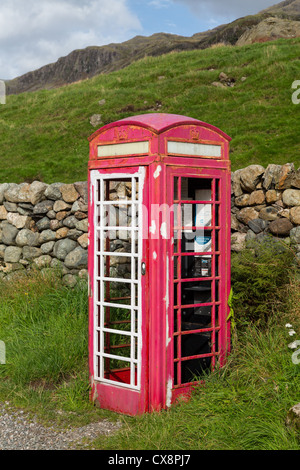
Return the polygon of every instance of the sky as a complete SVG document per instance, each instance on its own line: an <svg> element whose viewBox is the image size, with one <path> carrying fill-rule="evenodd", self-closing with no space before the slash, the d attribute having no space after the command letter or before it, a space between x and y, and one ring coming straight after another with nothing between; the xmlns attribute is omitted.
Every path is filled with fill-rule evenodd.
<svg viewBox="0 0 300 470"><path fill-rule="evenodd" d="M30 0L1 0L0 7L0 79L11 79L55 61L76 49L80 49L90 46L100 46L112 43L119 43L130 39L137 35L149 36L155 33L162 32L176 34L189 37L196 33L207 30L249 14L254 14L278 2L273 0L216 0Z"/></svg>

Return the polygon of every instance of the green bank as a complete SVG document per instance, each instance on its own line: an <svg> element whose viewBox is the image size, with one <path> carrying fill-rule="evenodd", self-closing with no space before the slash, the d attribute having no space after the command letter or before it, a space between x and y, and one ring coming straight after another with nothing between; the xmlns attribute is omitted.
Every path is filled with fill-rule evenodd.
<svg viewBox="0 0 300 470"><path fill-rule="evenodd" d="M240 47L219 45L208 49L185 52L174 52L158 57L146 57L119 71L100 76L56 89L7 96L7 105L0 105L0 153L1 183L40 180L49 183L61 181L66 183L87 179L87 166L89 150L87 139L97 128L110 122L133 115L155 112L182 114L208 122L220 128L232 137L230 156L233 170L252 164L260 164L266 166L270 163L281 164L292 162L299 166L299 120L300 106L292 103L292 84L299 79L300 49L300 38L292 38ZM233 86L222 86L219 77L222 72L229 77ZM101 123L94 128L90 122L91 116L101 114Z"/></svg>

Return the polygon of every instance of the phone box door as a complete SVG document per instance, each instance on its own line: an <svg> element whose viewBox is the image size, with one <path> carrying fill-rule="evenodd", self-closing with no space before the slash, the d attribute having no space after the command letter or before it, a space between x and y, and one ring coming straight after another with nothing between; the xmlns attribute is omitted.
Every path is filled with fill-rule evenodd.
<svg viewBox="0 0 300 470"><path fill-rule="evenodd" d="M143 236L147 222L146 214L144 208L147 202L146 167L133 167L126 169L103 169L90 171L90 204L89 265L90 287L89 307L90 311L90 370L93 400L104 408L123 413L133 415L145 412L148 408L148 344L147 311L147 273L144 269L147 251L147 239Z"/></svg>

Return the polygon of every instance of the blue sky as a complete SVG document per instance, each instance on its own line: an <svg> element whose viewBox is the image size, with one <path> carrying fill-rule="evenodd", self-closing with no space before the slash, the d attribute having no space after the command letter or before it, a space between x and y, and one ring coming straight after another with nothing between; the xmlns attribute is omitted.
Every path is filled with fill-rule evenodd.
<svg viewBox="0 0 300 470"><path fill-rule="evenodd" d="M176 0L128 0L128 4L132 11L136 13L141 23L144 35L148 36L156 32L165 32L177 34L185 36L190 36L198 32L206 31L222 24L230 22L240 17L256 13L277 3L276 0Z"/></svg>
<svg viewBox="0 0 300 470"><path fill-rule="evenodd" d="M129 0L129 4L136 13L140 20L143 29L142 34L148 36L156 32L164 32L176 34L184 36L190 36L197 32L204 31L215 26L213 17L209 20L200 17L199 15L193 14L192 9L184 3L154 0L147 2L140 0Z"/></svg>
<svg viewBox="0 0 300 470"><path fill-rule="evenodd" d="M191 36L196 33L210 29L248 14L254 14L274 4L277 0L216 0L56 0L1 0L0 5L0 79L10 79L55 61L59 58L68 54L75 49L80 49L89 46L100 46L114 42L119 43L138 35L148 36L160 32L172 33L184 36Z"/></svg>
<svg viewBox="0 0 300 470"><path fill-rule="evenodd" d="M185 36L190 36L198 32L205 31L248 14L254 14L267 7L276 3L276 0L262 0L250 2L246 0L231 1L221 0L210 1L192 0L152 0L147 1L143 0L129 0L128 4L136 13L140 20L143 30L142 34L148 36L156 32L165 32L177 34ZM232 6L224 8L224 4L228 5L228 2Z"/></svg>

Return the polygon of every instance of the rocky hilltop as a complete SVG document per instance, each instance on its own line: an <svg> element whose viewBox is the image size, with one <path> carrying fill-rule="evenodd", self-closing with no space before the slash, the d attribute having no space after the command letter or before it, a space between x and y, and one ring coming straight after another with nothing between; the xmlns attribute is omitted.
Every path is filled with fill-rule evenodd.
<svg viewBox="0 0 300 470"><path fill-rule="evenodd" d="M236 44L238 46L260 42L264 42L273 40L281 38L287 38L300 37L300 21L296 21L274 17L270 17L260 22L260 23L246 31L238 40Z"/></svg>
<svg viewBox="0 0 300 470"><path fill-rule="evenodd" d="M7 94L16 94L28 91L36 91L40 89L49 89L58 87L78 81L90 78L96 75L121 69L146 56L157 56L174 51L180 51L196 49L204 49L218 43L240 45L271 40L282 37L286 38L300 36L300 0L286 0L255 15L247 16L234 21L230 24L222 25L214 29L188 37L162 33L155 34L149 37L138 36L120 44L111 44L100 47L96 46L74 51L65 57L60 58L57 62L44 66L37 70L25 74L7 82Z"/></svg>
<svg viewBox="0 0 300 470"><path fill-rule="evenodd" d="M194 49L200 47L201 39L195 38L188 38L164 33L146 37L138 36L130 40L120 44L111 44L99 47L90 47L80 50L75 50L65 57L60 58L57 62L44 66L39 69L23 75L7 83L7 94L19 93L26 91L35 91L41 89L50 89L92 77L101 73L106 73L126 67L131 63L146 56L156 56L176 50L180 51L185 50Z"/></svg>
<svg viewBox="0 0 300 470"><path fill-rule="evenodd" d="M289 18L292 18L300 20L300 2L297 0L285 0L260 12L261 13L266 13L275 14L278 16Z"/></svg>

